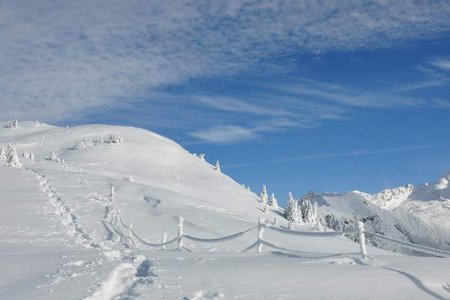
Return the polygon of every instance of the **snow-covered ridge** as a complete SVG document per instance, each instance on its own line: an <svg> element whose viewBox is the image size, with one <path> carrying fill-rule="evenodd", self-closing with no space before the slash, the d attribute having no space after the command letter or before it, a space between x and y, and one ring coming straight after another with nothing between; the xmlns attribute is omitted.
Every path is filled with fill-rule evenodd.
<svg viewBox="0 0 450 300"><path fill-rule="evenodd" d="M391 210L396 208L400 205L405 201L406 201L413 191L414 190L414 186L410 184L401 187L390 189L386 189L378 193L371 195L368 197L371 202L381 208Z"/></svg>

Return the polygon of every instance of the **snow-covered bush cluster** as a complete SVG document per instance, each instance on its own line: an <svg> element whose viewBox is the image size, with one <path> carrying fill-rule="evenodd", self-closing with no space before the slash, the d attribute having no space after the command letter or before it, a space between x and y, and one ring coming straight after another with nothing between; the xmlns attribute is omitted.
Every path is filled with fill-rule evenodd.
<svg viewBox="0 0 450 300"><path fill-rule="evenodd" d="M19 123L18 120L11 120L10 122L9 120L6 126L6 128L12 128L14 129L19 127Z"/></svg>
<svg viewBox="0 0 450 300"><path fill-rule="evenodd" d="M23 158L34 160L35 158L34 153L26 151L24 151L21 155L22 159Z"/></svg>
<svg viewBox="0 0 450 300"><path fill-rule="evenodd" d="M77 149L85 148L89 146L92 146L94 144L92 140L88 139L86 140L82 139L77 141L73 148L74 150Z"/></svg>
<svg viewBox="0 0 450 300"><path fill-rule="evenodd" d="M5 163L7 166L20 168L22 165L19 159L19 157L15 148L10 144L9 144L6 149L2 146L0 146L0 159L1 161L5 161Z"/></svg>
<svg viewBox="0 0 450 300"><path fill-rule="evenodd" d="M76 150L86 148L90 146L99 145L104 143L109 144L119 144L124 143L124 139L122 136L110 135L106 138L100 137L100 138L92 140L93 139L82 139L78 140L72 148L69 149L74 150Z"/></svg>
<svg viewBox="0 0 450 300"><path fill-rule="evenodd" d="M113 144L120 144L124 142L124 141L123 137L114 135L110 135L105 141L106 143Z"/></svg>

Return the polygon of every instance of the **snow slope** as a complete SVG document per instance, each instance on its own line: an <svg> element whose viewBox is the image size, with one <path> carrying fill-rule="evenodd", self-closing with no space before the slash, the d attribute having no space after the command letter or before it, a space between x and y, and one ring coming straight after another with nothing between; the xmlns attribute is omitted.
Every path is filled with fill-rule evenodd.
<svg viewBox="0 0 450 300"><path fill-rule="evenodd" d="M171 140L145 130L135 128L97 125L63 128L31 122L19 122L19 128L0 128L0 145L15 147L21 158L22 168L9 167L0 159L0 299L128 299L132 298L153 299L346 299L394 298L399 299L446 299L450 297L450 261L445 258L404 256L370 247L368 252L375 258L362 260L359 254L359 245L342 236L331 235L289 235L265 228L264 239L275 245L297 251L282 251L263 246L263 253L241 252L257 240L256 229L233 238L207 243L189 237L211 239L245 231L256 226L258 218L268 219L270 224L276 219L280 229L287 228L281 209L270 209L267 214L257 196ZM148 243L159 243L166 232L168 241L177 236L179 216L184 216L184 244L190 251L178 252L176 243L167 244L166 249L149 247ZM363 209L356 193L348 204L355 209ZM309 232L308 226L299 223L294 230ZM345 207L341 206L341 213L345 215ZM383 210L369 203L371 208Z"/></svg>

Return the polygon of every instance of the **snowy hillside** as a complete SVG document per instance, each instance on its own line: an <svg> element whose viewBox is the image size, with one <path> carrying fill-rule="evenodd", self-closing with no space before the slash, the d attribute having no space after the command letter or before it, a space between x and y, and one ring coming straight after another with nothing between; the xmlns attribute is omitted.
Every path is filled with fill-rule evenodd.
<svg viewBox="0 0 450 300"><path fill-rule="evenodd" d="M151 132L137 128L97 125L64 128L33 122L20 122L16 128L5 122L0 124L0 299L319 299L450 299L450 262L448 258L407 256L369 247L371 258L361 259L359 245L335 232L314 232L308 224L300 223L290 230L281 208L268 207L257 196L201 158L188 152L173 141ZM436 185L414 189L406 201L399 201L392 213L364 194L353 192L343 195L315 195L321 201L319 211L323 218L351 219L353 210L367 220L377 214L383 222L372 221L393 238L405 238L399 231L390 230L403 218L402 227L422 237L426 245L443 248L446 228L429 225L442 213L437 204L448 205L448 188L443 180ZM403 213L413 209L416 217L412 219ZM443 199L433 200L435 189ZM265 220L261 225L256 229L259 217ZM434 236L434 244L424 237ZM262 247L262 253L255 252Z"/></svg>

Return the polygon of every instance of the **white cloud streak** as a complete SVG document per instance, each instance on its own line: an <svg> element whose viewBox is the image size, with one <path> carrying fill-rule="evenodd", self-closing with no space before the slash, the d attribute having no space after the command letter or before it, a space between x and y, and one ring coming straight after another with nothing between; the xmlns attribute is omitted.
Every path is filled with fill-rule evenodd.
<svg viewBox="0 0 450 300"><path fill-rule="evenodd" d="M440 59L435 59L430 62L433 66L445 71L450 71L450 61L449 59L439 58Z"/></svg>
<svg viewBox="0 0 450 300"><path fill-rule="evenodd" d="M424 150L432 148L432 145L425 145L421 146L416 146L402 147L381 149L369 150L358 150L346 152L337 153L319 154L310 154L299 156L273 160L256 163L249 163L235 164L225 165L222 167L231 168L236 168L253 166L258 165L268 165L284 163L289 163L297 161L302 161L317 160L339 158L350 157L367 156L385 154L403 152L417 151Z"/></svg>
<svg viewBox="0 0 450 300"><path fill-rule="evenodd" d="M450 23L450 3L446 1L324 1L190 1L151 1L137 0L87 1L16 0L0 2L0 102L0 118L35 118L51 120L62 119L133 99L136 95L151 94L155 89L187 82L192 79L235 74L266 62L270 65L270 57L294 51L321 53L332 51L345 51L378 47L386 47L413 39L428 38L448 31ZM337 97L332 99L343 104L356 105L365 101L360 98ZM234 109L251 113L258 113L254 108L241 106ZM304 92L309 96L327 96Z"/></svg>

